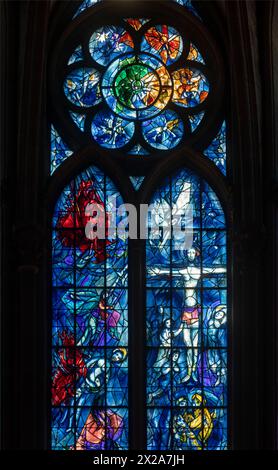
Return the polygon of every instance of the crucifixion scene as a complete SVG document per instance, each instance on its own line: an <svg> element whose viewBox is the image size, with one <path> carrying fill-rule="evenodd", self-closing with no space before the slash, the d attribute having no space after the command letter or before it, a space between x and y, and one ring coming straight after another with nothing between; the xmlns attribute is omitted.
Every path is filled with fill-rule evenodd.
<svg viewBox="0 0 278 470"><path fill-rule="evenodd" d="M149 431L154 447L160 442L161 449L172 447L194 449L210 447L211 443L219 448L225 448L226 388L227 307L226 296L226 282L227 276L224 216L215 193L202 181L194 176L188 171L183 171L177 176L167 180L166 184L154 194L154 207L159 215L161 224L164 229L163 212L158 209L168 204L174 207L186 210L186 205L190 204L192 208L192 222L188 217L186 230L192 229L192 243L183 249L161 230L160 239L149 239L147 243L148 262L147 271L147 315L146 322L148 347L147 396L149 419ZM176 411L176 407L182 407L181 411Z"/></svg>

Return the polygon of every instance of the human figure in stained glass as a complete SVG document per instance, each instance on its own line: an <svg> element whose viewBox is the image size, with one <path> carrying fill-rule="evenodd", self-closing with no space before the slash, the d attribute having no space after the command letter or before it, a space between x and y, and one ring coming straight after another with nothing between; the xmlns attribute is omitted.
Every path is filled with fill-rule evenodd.
<svg viewBox="0 0 278 470"><path fill-rule="evenodd" d="M52 404L56 406L63 404L68 404L69 400L74 396L74 388L75 380L81 377L86 377L87 369L82 351L74 349L75 343L73 335L68 334L65 330L59 335L64 347L58 351L59 362L53 378L52 391Z"/></svg>
<svg viewBox="0 0 278 470"><path fill-rule="evenodd" d="M76 444L76 450L115 450L119 447L116 442L122 433L123 429L123 420L120 415L113 411L108 409L106 412L103 410L94 410L90 413L78 438Z"/></svg>
<svg viewBox="0 0 278 470"><path fill-rule="evenodd" d="M156 373L156 378L155 383L156 381L157 386L155 390L149 394L148 400L150 404L154 399L159 397L165 393L170 393L170 387L172 376L172 372L179 372L180 370L179 364L178 362L180 354L178 350L174 350L172 354L172 359L170 355L166 355L165 359L158 369Z"/></svg>
<svg viewBox="0 0 278 470"><path fill-rule="evenodd" d="M209 348L207 352L208 362L209 368L217 378L214 387L216 387L222 383L226 381L226 376L225 359L223 351L225 351L220 348L225 348L226 342L226 331L225 326L227 319L226 310L226 306L220 305L216 306L213 310L212 315L208 323L208 332L210 344L216 346L216 348Z"/></svg>
<svg viewBox="0 0 278 470"><path fill-rule="evenodd" d="M174 417L174 436L175 440L179 441L178 448L180 448L180 443L187 443L188 447L193 449L200 450L206 447L209 438L213 430L213 420L216 416L214 412L209 410L206 406L206 400L201 394L197 393L192 396L191 404L194 406L191 410L184 412L184 409Z"/></svg>
<svg viewBox="0 0 278 470"><path fill-rule="evenodd" d="M121 347L114 350L111 357L109 366L109 378L107 382L107 403L111 406L125 405L127 400L127 349Z"/></svg>
<svg viewBox="0 0 278 470"><path fill-rule="evenodd" d="M74 418L78 428L80 420L85 423L84 414L88 413L87 409L95 405L102 406L105 402L105 384L108 383L111 377L112 370L111 363L119 363L123 362L126 356L126 349L122 348L118 348L113 351L110 364L106 362L104 358L93 358L86 363L87 371L85 380L79 381L79 384L75 394L76 402L76 409L75 414L72 413L69 420L69 432L73 427ZM119 390L118 386L117 390Z"/></svg>
<svg viewBox="0 0 278 470"><path fill-rule="evenodd" d="M170 359L172 339L173 337L178 336L182 329L181 326L178 330L172 331L171 326L171 319L169 318L164 321L164 322L159 335L160 345L158 352L157 357L153 366L154 370L155 369L163 367L166 362ZM163 319L163 307L159 307L159 311Z"/></svg>
<svg viewBox="0 0 278 470"><path fill-rule="evenodd" d="M120 313L114 309L112 305L107 305L107 300L104 294L102 294L99 301L97 308L92 311L89 321L89 328L85 328L84 334L80 340L79 344L83 345L87 344L99 347L100 346L114 346L118 339L119 339L117 335L117 329L116 327L120 319Z"/></svg>
<svg viewBox="0 0 278 470"><path fill-rule="evenodd" d="M181 319L182 331L184 343L187 348L187 374L182 381L186 382L192 378L195 382L197 379L198 345L199 339L199 327L201 310L197 298L197 290L198 284L202 276L207 275L222 274L226 273L226 266L210 267L198 267L195 263L196 257L200 255L200 251L197 247L193 247L187 250L187 256L188 266L184 268L162 268L156 267L147 269L152 276L163 275L182 276L185 290L185 296L184 301L185 307L181 315Z"/></svg>
<svg viewBox="0 0 278 470"><path fill-rule="evenodd" d="M108 231L108 217L104 209L104 203L95 189L95 184L92 178L88 181L81 181L77 193L69 203L64 215L63 212L57 222L57 238L60 239L63 246L68 247L79 248L82 253L86 251L90 252L90 257L82 257L81 255L79 262L83 264L77 267L83 267L94 255L95 259L95 263L101 263L107 258L106 250L106 246L112 243L107 239L104 240L97 237L90 239L86 236L84 229L89 222L90 222L91 216L87 209L91 205L96 205L100 208L102 208L102 213L98 218L98 224L105 226L105 231Z"/></svg>

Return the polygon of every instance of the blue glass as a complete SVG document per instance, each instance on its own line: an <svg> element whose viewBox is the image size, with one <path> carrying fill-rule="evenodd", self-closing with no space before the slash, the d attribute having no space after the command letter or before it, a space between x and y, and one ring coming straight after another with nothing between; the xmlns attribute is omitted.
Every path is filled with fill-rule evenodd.
<svg viewBox="0 0 278 470"><path fill-rule="evenodd" d="M171 384L172 380L173 361L171 355L171 349L168 347L161 347L158 349L149 348L147 356L147 405L152 406L171 406L172 398L172 388Z"/></svg>
<svg viewBox="0 0 278 470"><path fill-rule="evenodd" d="M147 450L167 450L171 449L171 413L169 408L149 408L147 411Z"/></svg>
<svg viewBox="0 0 278 470"><path fill-rule="evenodd" d="M181 170L178 176L172 179L170 199L168 203L173 205L172 211L173 223L175 214L179 214L180 211L190 203L190 207L191 211L187 214L186 213L180 222L182 229L184 224L188 228L199 229L201 224L201 206L200 189L201 183L199 177L187 170ZM175 248L175 244L173 244L173 249ZM193 218L190 216L193 215Z"/></svg>
<svg viewBox="0 0 278 470"><path fill-rule="evenodd" d="M116 59L120 55L129 52L134 48L134 44L131 36L122 27L116 26L103 26L94 32L89 41L89 50L92 57L95 61L101 65L105 66L109 64L112 60Z"/></svg>
<svg viewBox="0 0 278 470"><path fill-rule="evenodd" d="M53 173L61 164L64 161L71 156L73 152L70 149L65 143L62 139L57 131L53 125L51 127L51 154L50 173L53 174Z"/></svg>
<svg viewBox="0 0 278 470"><path fill-rule="evenodd" d="M74 51L70 57L68 61L68 65L70 65L79 61L83 60L83 56L82 47L80 44Z"/></svg>
<svg viewBox="0 0 278 470"><path fill-rule="evenodd" d="M118 348L118 350L116 349L107 351L106 366L106 370L110 380L107 380L107 404L110 408L110 406L128 406L128 352L126 348ZM118 352L121 357L121 360L116 360ZM123 351L125 355L123 359L122 358Z"/></svg>
<svg viewBox="0 0 278 470"><path fill-rule="evenodd" d="M82 12L91 7L97 3L98 3L104 0L83 0L83 1L73 17L74 18L80 15ZM192 13L200 19L201 19L197 11L193 5L191 0L169 0L176 2L181 5L185 7L188 11ZM137 22L135 26L133 26L136 30L141 29L137 26Z"/></svg>
<svg viewBox="0 0 278 470"><path fill-rule="evenodd" d="M108 271L106 281L106 287L123 288L128 286L127 271L127 235L125 231L121 234L120 229L120 225L124 220L126 216L125 212L115 214L115 207L119 207L122 203L120 197L116 197L114 191L107 188L106 191L106 207L109 230L108 235L111 240L106 249L107 255L107 267Z"/></svg>
<svg viewBox="0 0 278 470"><path fill-rule="evenodd" d="M147 304L146 325L147 347L147 370L148 450L188 450L227 449L227 426L226 422L227 406L227 270L225 217L218 198L208 184L189 170L182 170L164 181L152 197L151 204L151 213L148 217L148 227L154 231L154 221L159 228L158 239L153 240L150 236L146 243L147 277ZM188 237L184 246L176 243L177 227L182 228ZM173 225L178 221L173 216L178 206L185 211L180 220L180 225ZM162 209L168 205L172 207L170 218Z"/></svg>
<svg viewBox="0 0 278 470"><path fill-rule="evenodd" d="M218 347L214 349L211 347L205 351L203 355L203 364L202 369L204 388L204 394L206 394L214 397L214 405L227 407L227 352L226 348ZM209 330L211 335L219 342L222 333L223 339L227 340L218 325L214 330L215 331ZM221 304L220 306L215 308L212 314L214 318L223 312Z"/></svg>
<svg viewBox="0 0 278 470"><path fill-rule="evenodd" d="M103 147L108 148L114 149L123 147L130 141L134 134L135 126L133 122L128 121L116 116L109 112L103 112L101 111L94 116L91 129L93 137L97 143Z"/></svg>
<svg viewBox="0 0 278 470"><path fill-rule="evenodd" d="M171 246L171 241L163 239L163 233L161 233L160 239L151 239L151 235L149 232L149 238L146 249L146 256L148 260L148 265L156 264L159 261L159 265L163 265L163 269L167 272L165 276L157 277L151 272L147 272L147 285L150 287L170 288L171 284L170 274L171 270L170 262ZM165 236L166 239L166 233Z"/></svg>
<svg viewBox="0 0 278 470"><path fill-rule="evenodd" d="M81 68L73 71L68 75L64 83L64 91L66 96L70 102L77 106L84 107L90 107L97 104L101 102L102 98L101 96L99 83L100 77L100 73L96 70L92 68Z"/></svg>
<svg viewBox="0 0 278 470"><path fill-rule="evenodd" d="M225 228L225 216L219 199L215 193L205 181L203 187L203 203L202 207L203 227L208 228Z"/></svg>
<svg viewBox="0 0 278 470"><path fill-rule="evenodd" d="M149 152L143 148L140 144L136 144L128 153L131 155L149 155Z"/></svg>
<svg viewBox="0 0 278 470"><path fill-rule="evenodd" d="M74 269L73 271L74 258L73 253L68 250L63 249L60 245L60 242L57 240L53 246L53 276L52 278L53 286L58 287L65 286L65 285L69 287L73 286L74 282ZM54 236L57 234L55 233L52 235Z"/></svg>
<svg viewBox="0 0 278 470"><path fill-rule="evenodd" d="M81 114L70 112L70 115L72 119L74 122L82 132L84 132L85 126L85 124L86 116Z"/></svg>
<svg viewBox="0 0 278 470"><path fill-rule="evenodd" d="M138 190L142 184L145 178L144 176L130 176L130 179L132 183L135 190Z"/></svg>
<svg viewBox="0 0 278 470"><path fill-rule="evenodd" d="M146 241L147 279L146 342L147 410L147 445L150 450L221 450L227 448L227 265L225 216L218 198L210 186L191 171L183 170L164 181L152 198L153 205L147 218L149 235L154 222L159 223L158 237ZM52 272L53 294L53 347L52 428L53 450L124 450L128 448L128 258L126 237L109 231L112 224L119 224L124 215L114 217L114 209L124 202L111 180L94 166L84 171L66 186L55 207L53 218ZM89 50L97 69L81 68L71 71L64 82L64 92L71 103L82 108L97 105L104 98L104 107L92 117L91 131L94 141L106 149L132 148L127 153L138 156L149 154L140 144L132 141L136 125L147 143L156 150L170 150L180 143L184 134L183 122L177 112L165 108L171 100L179 106L192 108L206 101L209 90L208 79L198 68L197 62L205 63L201 52L191 43L187 59L196 63L169 73L165 67L179 60L183 51L183 41L178 31L166 24L148 28L141 42L141 52L135 55L133 38L125 29L117 26L105 26L94 32L89 41ZM204 153L225 173L226 137L224 123L217 137ZM90 238L85 230L93 215L85 212L92 202L99 204L105 235L104 240ZM52 172L71 153L53 127ZM181 248L180 240L172 240L176 225L176 207L192 209L181 216L181 229L192 232L191 245ZM205 112L194 113L190 108L188 118L192 133L199 127ZM68 111L77 127L84 132L86 115L81 113ZM137 33L149 19L129 18L125 20ZM83 60L82 49L79 45L69 58L68 65ZM87 0L81 3L74 17L92 7L99 0ZM190 0L174 0L189 10L198 15ZM137 191L144 178L131 176L130 180ZM171 206L170 215L164 212L166 206ZM142 88L135 92L134 85Z"/></svg>
<svg viewBox="0 0 278 470"><path fill-rule="evenodd" d="M68 450L72 449L72 444L74 440L74 429L67 431L67 424L68 426L67 420L64 419L67 415L69 411L64 407L58 407L52 408L51 425L52 432L51 435L51 446L52 450Z"/></svg>
<svg viewBox="0 0 278 470"><path fill-rule="evenodd" d="M83 0L83 1L77 10L73 17L74 18L75 18L81 14L84 11L97 3L98 3L104 0Z"/></svg>
<svg viewBox="0 0 278 470"><path fill-rule="evenodd" d="M160 288L148 288L146 293L147 301L147 312L146 316L147 330L147 346L158 347L163 343L162 347L165 349L166 347L171 345L171 339L169 336L169 325L171 322L171 297L170 290L166 288L162 289Z"/></svg>
<svg viewBox="0 0 278 470"><path fill-rule="evenodd" d="M74 304L73 300L68 295L68 287L63 288L62 287L58 288L53 288L52 295L52 302L53 308L52 312L53 316L52 321L52 342L53 346L62 346L64 333L62 332L67 332L67 334L72 335L74 334Z"/></svg>
<svg viewBox="0 0 278 470"><path fill-rule="evenodd" d="M203 320L204 324L203 329L204 334L203 338L205 347L213 349L219 347L224 349L227 343L227 290L222 288L209 288L203 290L203 300L204 304L203 313Z"/></svg>
<svg viewBox="0 0 278 470"><path fill-rule="evenodd" d="M203 264L202 269L204 277L203 282L204 287L215 287L213 286L226 287L226 235L225 231L204 230L202 234L202 240Z"/></svg>
<svg viewBox="0 0 278 470"><path fill-rule="evenodd" d="M204 155L208 157L219 169L226 176L226 123L224 120L219 132L213 140L209 146L204 152Z"/></svg>
<svg viewBox="0 0 278 470"><path fill-rule="evenodd" d="M122 198L111 180L95 167L89 167L67 185L56 203L53 220L52 265L53 291L52 354L53 381L52 386L52 448L58 450L109 450L128 449L128 341L127 240L112 230L111 226L113 209L118 209L123 203ZM98 212L97 224L103 228L103 236L92 237L96 209Z"/></svg>
<svg viewBox="0 0 278 470"><path fill-rule="evenodd" d="M148 144L157 149L166 150L172 149L177 146L180 142L183 136L184 131L184 127L182 122L178 115L174 111L170 110L166 110L156 117L151 120L149 120L142 122L142 130L143 136L148 143Z"/></svg>
<svg viewBox="0 0 278 470"><path fill-rule="evenodd" d="M106 102L109 107L114 113L123 118L126 119L126 118L135 120L136 118L136 110L127 108L124 104L120 103L119 102L115 96L113 89L114 88L103 88L103 95Z"/></svg>
<svg viewBox="0 0 278 470"><path fill-rule="evenodd" d="M207 98L209 91L209 83L204 73L198 69L198 62L204 64L204 59L195 44L191 43L187 59L192 62L192 66L168 70L168 66L181 59L183 48L183 38L175 28L164 24L150 27L141 34L140 43L140 51L134 52L133 34L140 33L140 29L151 20L142 18L127 18L123 19L135 30L132 35L122 27L113 25L103 26L94 31L89 41L89 50L93 60L97 63L96 69L87 67L71 70L64 83L64 92L69 101L77 107L81 110L72 109L70 114L75 124L84 132L86 118L81 108L98 105L104 98L105 104L93 118L91 124L92 135L96 143L105 148L116 149L124 147L131 139L134 133L136 121L138 130L150 146L158 150L168 151L179 144L184 136L184 121L177 112L167 108L171 101L178 106L193 108L203 103ZM192 132L198 128L205 113L194 114L193 109L188 116ZM69 65L83 59L82 47L78 46L70 56ZM145 155L151 152L142 149L141 143L133 146L128 155ZM80 5L80 11L92 6L91 1ZM113 113L122 119L112 118ZM138 121L143 122L138 127Z"/></svg>
<svg viewBox="0 0 278 470"><path fill-rule="evenodd" d="M172 1L177 2L179 4L185 7L189 12L194 14L194 15L198 17L198 19L202 19L201 18L196 9L193 5L191 0L169 0Z"/></svg>
<svg viewBox="0 0 278 470"><path fill-rule="evenodd" d="M190 123L191 127L191 131L194 132L200 124L203 118L205 113L203 112L202 112L195 115L188 115L188 116Z"/></svg>

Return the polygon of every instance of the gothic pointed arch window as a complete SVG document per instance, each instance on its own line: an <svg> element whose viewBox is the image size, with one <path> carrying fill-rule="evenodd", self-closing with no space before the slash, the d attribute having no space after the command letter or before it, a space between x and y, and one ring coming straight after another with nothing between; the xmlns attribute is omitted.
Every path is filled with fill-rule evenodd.
<svg viewBox="0 0 278 470"><path fill-rule="evenodd" d="M51 448L57 450L125 450L129 448L156 450L225 450L228 446L228 369L227 327L229 318L227 298L227 277L226 216L228 186L226 180L226 127L224 109L224 76L221 55L194 2L178 0L166 0L158 2L113 2L113 16L109 1L87 0L68 7L68 18L63 31L58 31L49 65L51 187L56 196L52 222L52 383ZM131 203L137 211L135 233L111 232L111 225L118 226L132 210ZM103 233L102 237L94 235L96 220ZM142 212L142 206L149 206L148 214ZM116 209L116 220L111 220Z"/></svg>

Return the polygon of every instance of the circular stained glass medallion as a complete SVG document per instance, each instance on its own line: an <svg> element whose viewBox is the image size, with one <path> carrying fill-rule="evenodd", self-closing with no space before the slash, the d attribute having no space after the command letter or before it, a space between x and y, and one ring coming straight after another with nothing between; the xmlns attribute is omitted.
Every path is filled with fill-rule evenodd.
<svg viewBox="0 0 278 470"><path fill-rule="evenodd" d="M150 145L155 148L162 150L168 150L178 145L182 138L184 130L184 127L182 121L177 114L177 113L171 110L164 111L158 116L150 120L144 121L142 124L142 130L143 136L146 141Z"/></svg>
<svg viewBox="0 0 278 470"><path fill-rule="evenodd" d="M155 116L166 107L172 95L172 81L171 77L163 63L158 59L147 54L140 54L136 56L128 54L111 63L104 74L101 87L104 98L111 110L122 117L130 119L138 119L143 120Z"/></svg>
<svg viewBox="0 0 278 470"><path fill-rule="evenodd" d="M122 54L130 51L133 49L134 45L132 38L129 33L124 30L124 28L116 26L103 26L94 32L89 41L89 50L92 57L95 61L101 65L106 66L113 60L117 57Z"/></svg>
<svg viewBox="0 0 278 470"><path fill-rule="evenodd" d="M108 112L100 112L95 115L92 124L91 128L92 134L96 142L100 145L107 148L120 148L127 144L130 140L134 134L135 126L133 122L124 120L120 117L116 116L111 112L107 111Z"/></svg>
<svg viewBox="0 0 278 470"><path fill-rule="evenodd" d="M84 107L90 107L97 104L102 100L99 81L100 81L100 73L96 70L92 68L78 68L80 69L73 70L66 78L64 82L64 92L68 100L72 103L77 106Z"/></svg>
<svg viewBox="0 0 278 470"><path fill-rule="evenodd" d="M139 64L133 64L135 65L130 65L120 71L117 76L114 83L115 90L115 94L121 103L133 109L143 109L153 104L156 100L160 91L160 83L158 75L147 65Z"/></svg>

